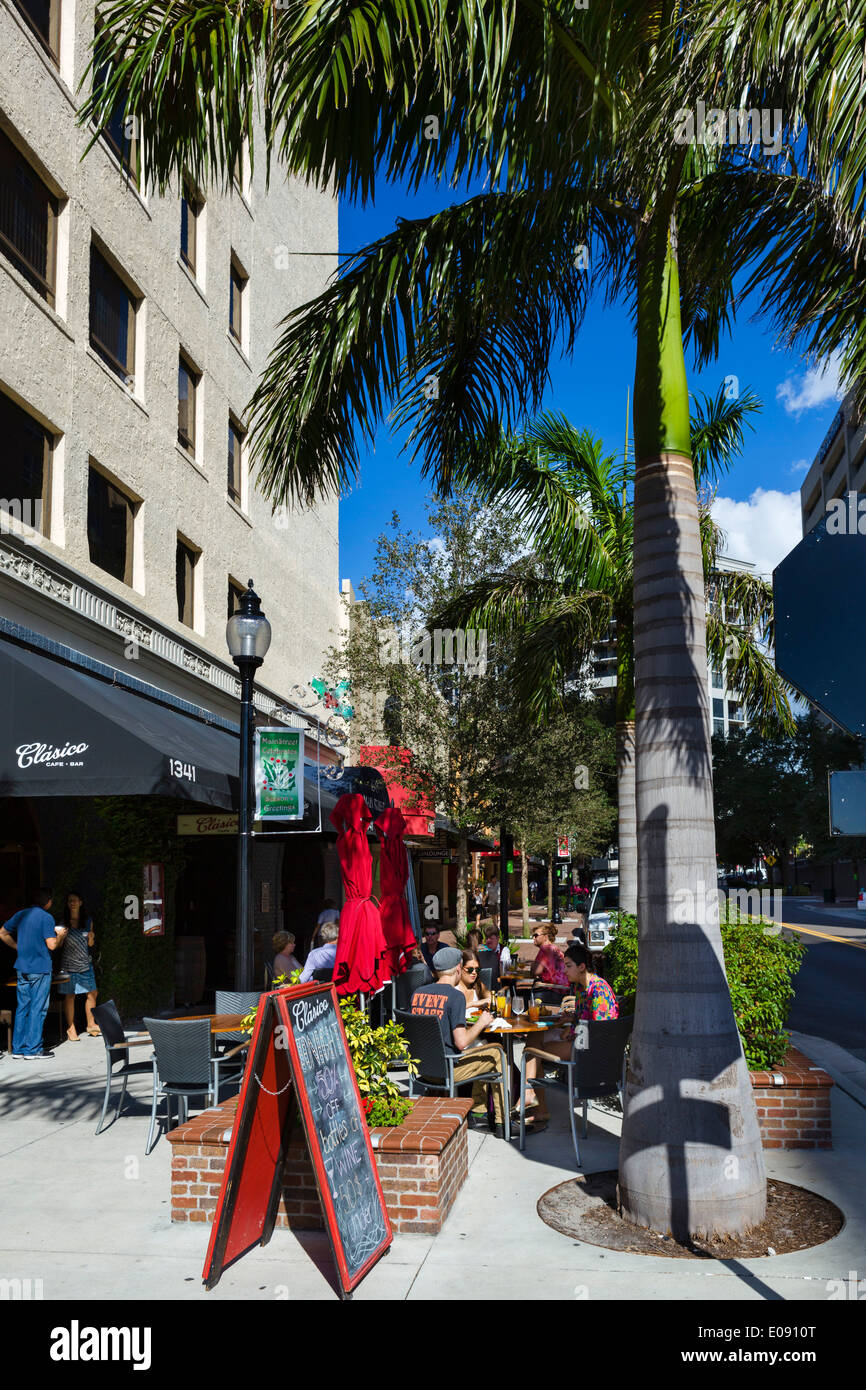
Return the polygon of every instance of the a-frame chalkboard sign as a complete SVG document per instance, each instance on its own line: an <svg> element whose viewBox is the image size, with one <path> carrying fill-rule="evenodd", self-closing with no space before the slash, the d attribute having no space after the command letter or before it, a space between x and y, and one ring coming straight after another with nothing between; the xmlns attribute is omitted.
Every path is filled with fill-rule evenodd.
<svg viewBox="0 0 866 1390"><path fill-rule="evenodd" d="M310 984L274 991L261 997L203 1274L206 1289L215 1286L224 1269L257 1244L266 1245L273 1233L282 1186L283 1160L298 1116L303 1127L338 1274L340 1295L346 1298L390 1245L393 1237L335 991L331 985Z"/></svg>

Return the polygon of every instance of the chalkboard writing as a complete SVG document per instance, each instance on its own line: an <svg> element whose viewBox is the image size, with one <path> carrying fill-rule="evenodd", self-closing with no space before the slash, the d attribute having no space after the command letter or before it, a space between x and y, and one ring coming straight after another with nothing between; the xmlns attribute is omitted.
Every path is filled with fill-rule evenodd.
<svg viewBox="0 0 866 1390"><path fill-rule="evenodd" d="M329 1226L338 1261L342 1252L349 1287L390 1240L391 1234L365 1120L334 990L329 988L296 998L290 990L278 999L279 1013L288 1020L289 1047L293 1055L293 1073L327 1219L333 1213Z"/></svg>

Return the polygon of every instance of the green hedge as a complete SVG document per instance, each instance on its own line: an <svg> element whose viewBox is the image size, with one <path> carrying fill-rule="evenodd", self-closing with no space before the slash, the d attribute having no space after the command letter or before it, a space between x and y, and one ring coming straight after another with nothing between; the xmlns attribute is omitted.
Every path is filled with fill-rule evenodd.
<svg viewBox="0 0 866 1390"><path fill-rule="evenodd" d="M725 967L736 1021L748 1066L753 1070L771 1069L783 1058L788 1048L790 1036L786 1026L794 991L792 982L799 970L805 949L799 939L785 940L782 935L768 934L766 928L769 924L745 919L738 922L720 924ZM618 931L605 955L607 974L624 1014L633 1012L638 982L638 935L636 917L618 913Z"/></svg>
<svg viewBox="0 0 866 1390"><path fill-rule="evenodd" d="M173 995L175 958L174 919L175 888L183 856L176 835L177 802L150 797L98 798L94 803L100 822L102 847L107 856L107 869L102 885L102 903L97 924L98 980L101 1002L113 997L123 1018L137 1017L166 1008ZM162 862L165 874L165 934L160 937L145 937L142 928L142 867L147 862ZM135 918L126 916L129 898L138 899L138 914Z"/></svg>

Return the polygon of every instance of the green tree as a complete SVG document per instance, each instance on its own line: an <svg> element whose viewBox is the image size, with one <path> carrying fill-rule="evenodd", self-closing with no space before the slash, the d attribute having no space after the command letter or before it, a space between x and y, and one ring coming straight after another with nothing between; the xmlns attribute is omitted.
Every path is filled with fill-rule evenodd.
<svg viewBox="0 0 866 1390"><path fill-rule="evenodd" d="M827 725L813 712L799 718L791 731L777 730L767 735L752 726L712 740L717 842L720 859L726 863L750 863L760 856L771 854L777 867L769 876L784 884L790 851L805 841L815 858L834 859L840 852L840 839L829 836L827 772L859 766L861 758L859 740ZM863 839L844 839L845 853L857 859L866 852Z"/></svg>
<svg viewBox="0 0 866 1390"><path fill-rule="evenodd" d="M483 626L495 636L510 634L514 644L513 671L520 697L539 720L561 704L568 679L590 660L593 646L614 624L617 656L616 688L617 784L620 900L623 912L637 911L634 732L634 685L633 464L604 454L602 443L560 415L544 415L517 438L505 438L475 475L484 502L519 518L532 553L502 573L478 577L437 616L439 621ZM692 458L696 484L704 492L699 514L708 615L706 648L731 688L739 691L746 712L764 728L794 729L786 688L769 656L773 622L772 588L766 581L747 572L725 572L718 564L723 535L712 520L707 486L731 466L742 447L744 421L761 406L750 391L728 402L721 387L716 397L696 400L691 415Z"/></svg>
<svg viewBox="0 0 866 1390"><path fill-rule="evenodd" d="M356 708L352 737L358 744L392 748L379 758L416 797L444 814L459 833L457 909L458 927L466 920L470 835L498 824L497 777L503 758L515 750L507 732L515 728L505 646L488 647L484 630L444 630L431 619L472 576L495 570L514 559L521 538L517 520L496 520L468 493L446 502L432 501L428 507L429 537L403 529L395 512L388 530L379 536L372 577L359 587L364 606L343 647L331 652L329 672L349 676Z"/></svg>
<svg viewBox="0 0 866 1390"><path fill-rule="evenodd" d="M635 668L636 790L642 966L620 1158L620 1194L628 1219L685 1237L690 1231L737 1232L763 1218L767 1188L754 1103L725 982L718 924L703 919L673 931L675 898L715 872L715 856L706 678L706 635L698 508L691 458L684 338L703 362L715 355L740 300L752 292L783 338L819 355L842 349L845 377L866 376L866 282L859 269L863 217L861 76L866 16L839 0L670 1L632 8L599 0L581 11L565 0L367 0L203 3L179 11L174 0L115 0L97 43L96 62L110 60L107 79L84 105L82 118L103 125L119 102L142 119L143 159L157 181L227 176L246 142L255 161L255 110L264 111L266 155L339 194L372 196L379 176L417 187L423 178L483 181L484 191L430 217L409 221L347 261L329 289L287 319L251 408L260 482L274 501L307 500L345 485L357 470L358 436L370 438L391 400L440 487L451 484L461 440L489 449L513 419L538 408L557 334L570 349L592 287L631 304L635 326ZM787 145L769 147L737 123L736 107L783 110ZM734 108L734 142L707 138L682 119L702 102L710 110ZM718 1113L723 1112L736 1179L719 1144Z"/></svg>

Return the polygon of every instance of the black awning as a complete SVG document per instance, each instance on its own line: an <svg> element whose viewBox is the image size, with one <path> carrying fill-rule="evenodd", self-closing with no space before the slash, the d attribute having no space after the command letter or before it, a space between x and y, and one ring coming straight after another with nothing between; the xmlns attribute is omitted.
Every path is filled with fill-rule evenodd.
<svg viewBox="0 0 866 1390"><path fill-rule="evenodd" d="M227 809L237 808L238 737L178 711L13 643L4 640L0 644L0 796L37 796L162 795Z"/></svg>

